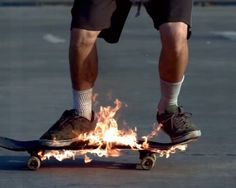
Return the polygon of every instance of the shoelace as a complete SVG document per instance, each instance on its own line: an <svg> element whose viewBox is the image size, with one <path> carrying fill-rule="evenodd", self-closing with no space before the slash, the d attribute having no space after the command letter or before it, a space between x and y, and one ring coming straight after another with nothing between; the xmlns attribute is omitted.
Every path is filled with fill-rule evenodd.
<svg viewBox="0 0 236 188"><path fill-rule="evenodd" d="M188 112L184 112L182 108L180 107L179 106L175 113L172 114L169 118L165 120L166 122L170 120L171 122L172 129L174 125L176 127L174 128L180 129L184 129L188 127L190 120L190 116L191 118L192 114Z"/></svg>
<svg viewBox="0 0 236 188"><path fill-rule="evenodd" d="M182 130L187 128L189 124L190 120L190 118L192 115L191 113L187 112L183 112L182 108L178 108L178 110L173 114L172 119L173 123L172 121L171 124L172 126L175 122L175 127Z"/></svg>
<svg viewBox="0 0 236 188"><path fill-rule="evenodd" d="M63 129L67 123L70 124L71 124L72 120L77 119L78 117L78 113L75 111L69 112L71 111L65 111L62 116L58 121L59 126L58 127L59 129Z"/></svg>

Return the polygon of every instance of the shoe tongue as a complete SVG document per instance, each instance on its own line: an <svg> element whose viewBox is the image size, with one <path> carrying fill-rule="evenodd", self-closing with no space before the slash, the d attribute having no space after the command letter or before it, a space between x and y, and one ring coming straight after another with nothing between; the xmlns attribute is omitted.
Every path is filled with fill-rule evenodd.
<svg viewBox="0 0 236 188"><path fill-rule="evenodd" d="M73 110L66 110L63 114L63 116L78 116L78 111L75 109L71 109Z"/></svg>
<svg viewBox="0 0 236 188"><path fill-rule="evenodd" d="M79 116L79 114L78 110L74 109L70 110L70 115L75 116Z"/></svg>
<svg viewBox="0 0 236 188"><path fill-rule="evenodd" d="M175 113L177 111L178 107L179 106L174 105L170 105L166 108L165 112L168 113Z"/></svg>

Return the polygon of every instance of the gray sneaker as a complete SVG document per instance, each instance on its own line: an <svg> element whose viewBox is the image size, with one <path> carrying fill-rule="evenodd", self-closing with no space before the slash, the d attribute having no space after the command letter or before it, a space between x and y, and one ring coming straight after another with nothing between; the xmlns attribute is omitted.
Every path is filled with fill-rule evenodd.
<svg viewBox="0 0 236 188"><path fill-rule="evenodd" d="M93 114L92 121L90 121L85 118L78 115L78 111L74 109L71 110L66 110L62 115L60 119L46 132L40 137L40 140L41 144L48 146L64 146L69 145L74 142L78 140L78 135L84 133L88 133L94 130L96 126L94 120L93 122L94 116Z"/></svg>
<svg viewBox="0 0 236 188"><path fill-rule="evenodd" d="M191 114L188 113L183 111L183 108L175 106L176 105L172 105L168 107L167 108L163 114L157 114L157 121L163 125L162 129L169 135L173 143L188 142L198 139L201 135L201 131L197 129L195 125L191 122L190 117Z"/></svg>

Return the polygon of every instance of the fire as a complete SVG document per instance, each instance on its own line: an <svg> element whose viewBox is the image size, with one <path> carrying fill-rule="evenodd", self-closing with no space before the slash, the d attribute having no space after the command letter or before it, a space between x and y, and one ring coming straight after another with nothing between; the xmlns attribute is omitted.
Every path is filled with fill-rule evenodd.
<svg viewBox="0 0 236 188"><path fill-rule="evenodd" d="M186 150L187 146L187 144L182 144L184 145L177 145L172 147L168 150L157 150L159 149L155 150L152 150L153 152L158 153L160 157L164 157L169 158L171 154L177 153L176 152L177 150L184 151Z"/></svg>
<svg viewBox="0 0 236 188"><path fill-rule="evenodd" d="M63 161L62 160L71 158L75 159L76 153L74 151L66 150L51 150L53 151L49 151L45 153L39 152L38 155L40 156L41 160L44 160L49 159L53 156L55 158L59 161Z"/></svg>
<svg viewBox="0 0 236 188"><path fill-rule="evenodd" d="M118 145L121 146L125 146L134 150L144 150L149 147L148 140L149 140L158 134L162 126L161 124L155 124L152 132L146 136L143 136L144 141L141 145L137 139L137 132L136 128L132 129L123 130L119 130L117 121L115 118L116 113L120 109L122 105L120 101L117 98L114 102L115 106L113 107L109 106L105 107L101 106L100 111L96 114L97 122L95 130L91 133L81 134L78 135L78 141L86 141L88 144L88 146L98 146L94 149L74 150L73 151L69 150L60 150L46 151L45 153L39 152L38 154L42 160L48 159L53 157L60 161L70 158L75 159L75 156L79 155L83 155L85 163L91 162L93 160L87 156L88 153L96 155L100 157L106 156L105 157L113 156L111 157L117 157L121 155L121 150L114 147ZM182 151L186 149L187 145L179 145L172 147L168 150L162 151L164 150L152 150L152 152L158 153L160 157L164 156L168 158L173 152L174 154L177 149Z"/></svg>
<svg viewBox="0 0 236 188"><path fill-rule="evenodd" d="M89 163L93 160L85 154L84 157L84 161L85 163Z"/></svg>
<svg viewBox="0 0 236 188"><path fill-rule="evenodd" d="M92 153L97 153L98 157L107 156L105 157L112 156L119 156L121 152L117 149L113 149L114 144L115 145L120 145L129 146L132 148L136 147L137 148L141 148L141 145L137 143L137 134L136 129L120 130L118 129L118 125L116 120L114 118L117 112L121 107L121 103L117 98L114 103L115 103L115 107L113 109L111 106L105 107L100 106L100 111L96 114L97 118L97 122L95 130L91 133L78 135L78 140L88 141L88 145L98 145L98 148L95 150L89 152ZM105 146L104 150L100 148L105 145Z"/></svg>

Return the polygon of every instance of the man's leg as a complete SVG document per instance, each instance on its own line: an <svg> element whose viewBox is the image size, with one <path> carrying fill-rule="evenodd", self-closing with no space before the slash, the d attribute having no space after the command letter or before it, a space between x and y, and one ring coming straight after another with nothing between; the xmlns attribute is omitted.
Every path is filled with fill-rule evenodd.
<svg viewBox="0 0 236 188"><path fill-rule="evenodd" d="M188 63L188 46L187 37L188 27L185 23L181 22L171 22L160 25L160 31L162 46L159 65L160 78L161 92L161 97L160 101L158 105L158 110L157 119L159 123L163 124L163 129L171 138L172 142L176 143L181 142L188 141L196 139L201 135L201 131L196 128L189 118L188 113L184 112L182 108L178 107L178 98L184 78L184 74Z"/></svg>
<svg viewBox="0 0 236 188"><path fill-rule="evenodd" d="M191 27L192 0L160 0L156 1L148 1L145 6L148 13L153 20L155 28L160 31L160 35L162 47L159 62L159 67L161 98L158 105L157 119L158 123L163 124L162 128L170 137L174 143L192 140L198 138L201 134L200 129L198 131L190 119L188 113L184 112L182 108L178 106L178 98L184 78L184 74L188 63L188 44L187 39L189 38L190 34L189 28Z"/></svg>
<svg viewBox="0 0 236 188"><path fill-rule="evenodd" d="M88 119L91 120L92 112L92 89L96 80L98 72L98 61L96 45L96 40L98 35L101 31L90 31L82 29L72 29L71 34L69 53L70 70L71 74L71 78L73 93L73 108L78 110L79 115Z"/></svg>
<svg viewBox="0 0 236 188"><path fill-rule="evenodd" d="M96 40L98 36L103 38L111 42L117 42L130 9L131 3L128 1L119 1L119 3L115 0L75 0L71 12L72 16L71 29L71 34L69 54L70 69L73 95L73 109L69 110L65 110L60 119L49 128L49 130L40 137L41 142L46 145L67 145L78 139L78 135L87 134L95 129L96 123L94 120L94 114L92 111L92 96L93 88L98 72L98 62L96 46ZM102 31L100 36L100 31Z"/></svg>
<svg viewBox="0 0 236 188"><path fill-rule="evenodd" d="M188 62L188 44L187 37L188 27L185 23L181 22L173 22L169 23L165 23L160 26L160 34L161 38L162 48L159 61L159 71L161 86L161 99L159 103L158 108L159 113L163 113L168 105L178 105L177 102L178 97L184 77L184 75Z"/></svg>
<svg viewBox="0 0 236 188"><path fill-rule="evenodd" d="M70 44L69 53L69 57L71 76L72 85L73 89L78 90L84 90L92 88L96 79L98 70L97 69L98 65L98 61L96 45L96 41L98 34L99 36L100 31L90 31L82 29L72 29L71 33Z"/></svg>
<svg viewBox="0 0 236 188"><path fill-rule="evenodd" d="M96 41L99 31L91 31L80 29L72 29L71 34L69 53L69 57L71 76L72 85L74 102L74 106L72 110L67 110L63 113L61 117L49 130L40 137L41 142L46 145L53 146L60 146L67 145L71 143L76 140L79 134L84 133L88 133L95 129L95 123L93 122L92 109L92 89L94 85L97 75L97 67L98 62L96 46Z"/></svg>
<svg viewBox="0 0 236 188"><path fill-rule="evenodd" d="M160 27L161 40L162 44L162 48L160 58L159 70L160 72L160 78L166 81L174 83L182 80L185 71L188 63L188 44L187 37L188 27L185 23L181 22L173 22L169 23L163 24Z"/></svg>

